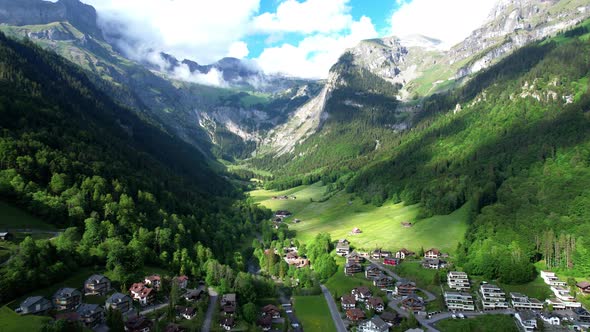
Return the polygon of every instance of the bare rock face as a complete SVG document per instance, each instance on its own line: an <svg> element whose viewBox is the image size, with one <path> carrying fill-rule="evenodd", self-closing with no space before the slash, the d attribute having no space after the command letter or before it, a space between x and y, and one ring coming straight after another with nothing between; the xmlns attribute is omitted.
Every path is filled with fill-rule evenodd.
<svg viewBox="0 0 590 332"><path fill-rule="evenodd" d="M533 41L541 39L572 27L590 16L590 2L582 0L500 0L488 16L488 21L480 28L476 30L464 41L452 48L449 53L449 58L451 63L470 58L485 49L485 53L480 55L478 60L460 69L457 73L456 78L460 78L492 65L493 61Z"/></svg>
<svg viewBox="0 0 590 332"><path fill-rule="evenodd" d="M55 3L41 0L0 0L0 24L5 24L18 26L29 25L42 25L57 22L69 22L83 33L91 35L97 38L102 38L102 33L96 24L97 20L97 15L95 9L91 6L82 3L78 0L61 0Z"/></svg>

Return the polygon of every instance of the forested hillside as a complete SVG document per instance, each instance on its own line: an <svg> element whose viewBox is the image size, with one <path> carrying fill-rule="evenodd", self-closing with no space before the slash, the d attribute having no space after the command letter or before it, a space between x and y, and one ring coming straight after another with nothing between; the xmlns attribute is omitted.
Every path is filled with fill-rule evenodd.
<svg viewBox="0 0 590 332"><path fill-rule="evenodd" d="M269 216L268 212L236 202L239 195L236 189L209 168L206 160L198 150L148 124L127 109L120 107L91 84L84 72L56 55L46 52L30 43L23 44L0 34L0 199L11 202L66 230L54 241L34 241L29 238L21 243L19 250L0 273L0 302L4 302L26 290L50 284L84 265L102 265L115 274L117 280L125 284L144 264L153 264L200 277L206 273L205 262L211 263L214 257L233 266L243 264L233 245L244 240L257 229L258 221ZM232 271L216 273L212 284Z"/></svg>
<svg viewBox="0 0 590 332"><path fill-rule="evenodd" d="M544 257L551 267L572 269L575 273L587 275L590 269L585 242L588 198L590 143L590 92L588 86L590 41L587 24L557 37L523 48L493 67L479 74L463 87L449 94L430 98L430 110L414 130L401 136L391 156L357 173L346 189L360 195L368 201L376 198L402 200L407 203L421 203L425 214L448 213L468 202L473 203L473 215L466 241L461 248L460 260L468 272L509 282L524 282L534 277L532 263Z"/></svg>

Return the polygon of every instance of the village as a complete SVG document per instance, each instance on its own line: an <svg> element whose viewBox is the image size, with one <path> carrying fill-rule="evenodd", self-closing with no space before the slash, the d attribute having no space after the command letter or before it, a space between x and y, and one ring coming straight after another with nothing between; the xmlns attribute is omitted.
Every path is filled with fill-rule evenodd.
<svg viewBox="0 0 590 332"><path fill-rule="evenodd" d="M359 286L347 288L345 293L335 295L322 285L332 318L338 331L386 332L399 327L404 321L415 320L419 326L408 331L437 331L436 323L448 319L466 319L491 314L509 315L521 331L540 331L540 326L557 328L567 326L581 331L590 328L590 314L571 292L571 287L553 272L541 271L540 276L554 296L542 301L517 292L507 292L494 283L471 278L467 273L454 269L453 258L436 248L422 249L417 253L405 248L393 251L378 248L368 251L354 249L353 240L339 239L333 243L332 255L339 260L344 260L341 272L344 278L358 281ZM194 320L199 307L208 311L206 321L200 330L244 331L239 323L243 316L236 293L217 294L203 282L181 275L170 278L155 274L145 276L119 293L104 274L93 274L81 285L69 285L58 290L50 297L28 296L14 311L21 315L50 315L53 319L82 324L93 331L109 331L105 321L113 318L113 312L117 312L125 331L155 331L157 322L165 318L161 311L171 306L176 322L166 324L165 332L189 331L178 322ZM292 305L292 299L282 298L279 304L267 304L259 307L255 324L260 331L274 331L285 330L305 331ZM291 268L298 270L313 269L315 264L291 240L289 245L279 249L265 249L264 254L278 256ZM439 290L421 288L410 276L400 277L398 270L403 264L417 264L420 269L436 271L442 276ZM275 213L270 225L275 230L286 227L286 220L292 216L290 211L280 210ZM576 284L577 293L583 296L590 294L590 282L583 281ZM172 287L178 289L179 299L171 301L169 294ZM363 231L355 226L349 233L352 239ZM436 310L429 310L438 300L444 306ZM4 241L11 240L11 233L0 233ZM293 277L291 287L297 287L300 281ZM410 222L402 227L412 227Z"/></svg>

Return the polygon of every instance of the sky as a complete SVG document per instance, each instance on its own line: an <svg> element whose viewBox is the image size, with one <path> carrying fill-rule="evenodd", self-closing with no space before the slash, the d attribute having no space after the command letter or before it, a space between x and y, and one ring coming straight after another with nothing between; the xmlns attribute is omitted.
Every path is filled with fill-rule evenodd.
<svg viewBox="0 0 590 332"><path fill-rule="evenodd" d="M361 40L395 35L401 37L418 34L441 40L445 47L452 46L465 38L484 21L496 0L257 0L81 0L97 8L100 24L122 36L125 42L119 45L130 58L159 62L159 52L166 52L180 59L190 59L206 65L227 56L243 59L271 74L275 73L304 78L326 78L330 68L347 48L354 47ZM210 77L212 85L216 82L217 77Z"/></svg>

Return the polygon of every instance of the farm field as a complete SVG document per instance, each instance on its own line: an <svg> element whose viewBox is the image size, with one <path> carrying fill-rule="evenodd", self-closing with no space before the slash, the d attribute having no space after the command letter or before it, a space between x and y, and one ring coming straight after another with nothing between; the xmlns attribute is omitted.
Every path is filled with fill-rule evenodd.
<svg viewBox="0 0 590 332"><path fill-rule="evenodd" d="M315 296L298 296L294 297L294 307L296 316L300 321L305 331L316 332L335 332L336 330L325 299L323 295L319 295Z"/></svg>
<svg viewBox="0 0 590 332"><path fill-rule="evenodd" d="M426 219L416 220L419 210L419 205L406 206L387 202L381 207L365 204L359 199L350 194L339 192L325 202L316 202L323 197L326 188L318 183L308 186L302 186L283 191L256 190L249 193L254 201L274 211L279 210L290 210L294 215L285 221L289 222L296 218L302 221L297 224L290 224L289 229L296 231L296 237L303 242L309 241L319 232L329 232L333 239L348 238L353 246L358 249L370 250L379 247L391 250L397 250L402 247L416 251L421 247L436 247L447 252L454 252L459 241L463 238L467 228L467 219L468 207L464 206L449 215L441 216L434 216ZM272 196L296 196L296 199L282 200L273 200ZM360 228L362 233L353 236L349 233L356 227ZM406 221L415 223L413 227L405 228L400 224Z"/></svg>
<svg viewBox="0 0 590 332"><path fill-rule="evenodd" d="M0 331L5 332L37 331L41 331L44 324L50 321L52 319L48 317L30 315L28 316L21 316L17 314L8 307L5 306L0 308Z"/></svg>

